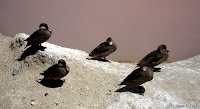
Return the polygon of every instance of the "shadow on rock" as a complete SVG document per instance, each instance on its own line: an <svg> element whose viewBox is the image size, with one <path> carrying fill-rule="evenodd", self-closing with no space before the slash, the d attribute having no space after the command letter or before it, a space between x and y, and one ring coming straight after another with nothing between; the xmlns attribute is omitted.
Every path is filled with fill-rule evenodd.
<svg viewBox="0 0 200 109"><path fill-rule="evenodd" d="M62 86L64 82L63 80L40 80L42 81L37 81L37 82L46 87L53 88L57 88Z"/></svg>
<svg viewBox="0 0 200 109"><path fill-rule="evenodd" d="M85 58L88 60L95 60L103 62L110 62L110 61L106 59L102 59L90 58Z"/></svg>
<svg viewBox="0 0 200 109"><path fill-rule="evenodd" d="M36 54L39 50L44 51L44 49L47 47L42 46L38 44L39 45L35 45L31 46L24 51L19 59L16 60L21 61L23 60L28 56Z"/></svg>
<svg viewBox="0 0 200 109"><path fill-rule="evenodd" d="M145 88L142 86L136 87L130 86L126 86L124 87L123 87L115 91L116 92L128 92L135 93L141 95L143 95L145 91Z"/></svg>

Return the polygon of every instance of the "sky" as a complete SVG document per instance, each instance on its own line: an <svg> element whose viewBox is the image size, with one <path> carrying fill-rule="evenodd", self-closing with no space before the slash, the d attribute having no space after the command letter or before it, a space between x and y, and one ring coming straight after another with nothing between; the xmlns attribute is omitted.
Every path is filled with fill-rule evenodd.
<svg viewBox="0 0 200 109"><path fill-rule="evenodd" d="M0 33L13 37L18 33L22 33L31 34L39 28L39 24L43 22L47 23L49 27L53 32L48 42L64 47L82 50L90 53L96 46L105 41L109 36L116 42L118 47L116 51L106 58L117 61L138 61L150 52L157 49L160 44L165 44L170 51L169 58L171 60L180 60L200 54L200 0L61 0L57 1L53 0L16 0L18 1L10 0L0 0L0 13L1 17L0 28Z"/></svg>

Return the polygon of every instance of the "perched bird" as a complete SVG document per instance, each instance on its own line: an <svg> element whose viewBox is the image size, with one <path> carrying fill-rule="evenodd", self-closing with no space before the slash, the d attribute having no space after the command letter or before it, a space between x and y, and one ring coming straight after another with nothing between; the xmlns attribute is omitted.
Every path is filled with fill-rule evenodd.
<svg viewBox="0 0 200 109"><path fill-rule="evenodd" d="M29 37L24 41L27 41L27 43L26 47L30 45L37 45L42 43L48 40L50 37L52 33L53 32L49 29L47 24L45 23L41 23L38 30L36 30L32 35L31 33L30 37Z"/></svg>
<svg viewBox="0 0 200 109"><path fill-rule="evenodd" d="M104 42L97 46L97 47L88 55L94 58L95 59L103 59L104 58L105 60L106 56L108 56L109 55L117 49L117 45L116 44L112 39L110 36L109 38L107 38L106 42Z"/></svg>
<svg viewBox="0 0 200 109"><path fill-rule="evenodd" d="M42 80L59 80L68 74L69 70L69 67L68 67L63 59L60 59L58 62L58 64L56 64L50 67L45 71L43 71L45 72L40 74L45 76L44 77Z"/></svg>
<svg viewBox="0 0 200 109"><path fill-rule="evenodd" d="M138 87L142 84L146 82L151 81L153 78L153 72L150 67L144 66L141 68L139 68L135 70L124 79L123 82L122 81L120 85L124 85Z"/></svg>
<svg viewBox="0 0 200 109"><path fill-rule="evenodd" d="M162 63L167 60L169 56L168 53L169 52L166 47L166 45L160 45L157 50L151 52L147 55L141 60L139 61L137 65L140 67L147 66L151 67L153 71L158 71L162 68L153 68L156 66Z"/></svg>

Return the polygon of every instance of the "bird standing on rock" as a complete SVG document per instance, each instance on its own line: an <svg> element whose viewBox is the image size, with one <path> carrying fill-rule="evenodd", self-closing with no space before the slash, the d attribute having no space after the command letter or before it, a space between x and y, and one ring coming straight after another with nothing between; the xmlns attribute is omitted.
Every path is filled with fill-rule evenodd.
<svg viewBox="0 0 200 109"><path fill-rule="evenodd" d="M45 71L43 71L45 72L40 74L45 76L44 77L42 80L59 80L68 74L69 70L69 68L66 64L66 62L62 59L61 58L58 62L58 64L56 64L50 67Z"/></svg>
<svg viewBox="0 0 200 109"><path fill-rule="evenodd" d="M107 38L106 42L104 42L97 46L89 55L90 56L94 58L95 59L99 60L104 59L109 55L114 52L117 48L117 46L115 42L113 41L111 37Z"/></svg>
<svg viewBox="0 0 200 109"><path fill-rule="evenodd" d="M145 90L143 86L139 86L146 82L151 81L153 78L153 72L150 67L144 66L141 68L139 68L135 70L124 79L123 82L122 82L118 85L134 86L131 88L135 88L134 91L135 92L141 94L142 94L146 91Z"/></svg>
<svg viewBox="0 0 200 109"><path fill-rule="evenodd" d="M30 45L37 45L42 43L48 40L50 37L52 33L53 32L49 29L47 24L45 23L41 23L38 30L36 30L32 35L31 33L30 37L29 37L24 41L27 41L27 43L26 47Z"/></svg>
<svg viewBox="0 0 200 109"><path fill-rule="evenodd" d="M153 78L153 72L150 67L145 66L141 68L139 68L135 70L122 81L120 85L124 85L138 87L142 84L148 81L151 81Z"/></svg>
<svg viewBox="0 0 200 109"><path fill-rule="evenodd" d="M143 58L143 59L139 61L137 65L140 67L147 66L151 67L154 72L159 71L160 71L161 68L153 68L156 66L162 63L167 60L169 56L168 52L169 52L167 49L166 45L160 45L157 50L151 52Z"/></svg>

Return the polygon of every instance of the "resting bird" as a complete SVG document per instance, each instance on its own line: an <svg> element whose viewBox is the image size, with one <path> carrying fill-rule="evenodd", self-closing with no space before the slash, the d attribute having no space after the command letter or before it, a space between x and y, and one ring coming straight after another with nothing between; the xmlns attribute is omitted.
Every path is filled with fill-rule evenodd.
<svg viewBox="0 0 200 109"><path fill-rule="evenodd" d="M156 66L162 63L167 60L169 56L168 53L169 52L166 48L166 45L160 45L157 50L151 52L143 58L143 59L139 61L137 65L140 67L146 66L150 66L151 67L153 71L160 71L161 68L153 68Z"/></svg>
<svg viewBox="0 0 200 109"><path fill-rule="evenodd" d="M124 79L123 82L122 81L120 85L124 85L138 87L142 84L146 82L151 81L153 78L153 72L150 67L144 66L141 68L139 68L135 70Z"/></svg>
<svg viewBox="0 0 200 109"><path fill-rule="evenodd" d="M40 74L45 76L44 77L42 80L59 80L68 74L69 70L69 67L68 67L63 59L60 59L58 62L58 64L56 64L50 67L45 71L43 71L45 72Z"/></svg>
<svg viewBox="0 0 200 109"><path fill-rule="evenodd" d="M48 40L50 37L52 33L53 32L49 29L47 24L45 23L41 23L38 30L36 30L32 35L31 33L30 37L29 37L24 41L27 41L27 43L26 47L30 45L37 45L42 43Z"/></svg>
<svg viewBox="0 0 200 109"><path fill-rule="evenodd" d="M109 55L114 52L117 48L117 46L115 42L113 41L111 37L110 37L108 38L107 38L106 42L104 42L97 46L89 55L90 56L94 58L95 59L103 59L104 57L104 59Z"/></svg>
<svg viewBox="0 0 200 109"><path fill-rule="evenodd" d="M120 90L127 88L126 89L127 91L135 93L140 93L138 94L143 95L145 91L145 88L143 86L139 86L144 83L152 80L153 78L153 72L150 67L144 66L141 68L139 68L135 70L124 79L123 82L122 82L118 85L125 85L127 86L118 90L119 92L121 92Z"/></svg>

